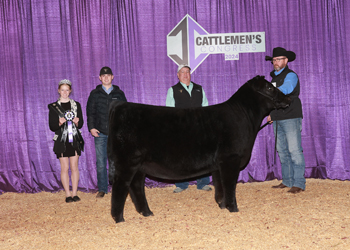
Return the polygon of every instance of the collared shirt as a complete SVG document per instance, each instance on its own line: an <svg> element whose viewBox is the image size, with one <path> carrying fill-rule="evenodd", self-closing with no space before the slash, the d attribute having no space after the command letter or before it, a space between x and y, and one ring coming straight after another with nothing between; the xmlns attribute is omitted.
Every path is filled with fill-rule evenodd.
<svg viewBox="0 0 350 250"><path fill-rule="evenodd" d="M113 84L107 91L107 88L106 87L102 85L103 90L108 94L110 94L113 89Z"/></svg>
<svg viewBox="0 0 350 250"><path fill-rule="evenodd" d="M297 76L294 72L291 72L287 74L283 84L279 87L278 88L280 91L286 95L291 93L294 89L296 86L298 81L298 77ZM279 71L275 71L274 73L276 76L280 74L284 69L284 68Z"/></svg>
<svg viewBox="0 0 350 250"><path fill-rule="evenodd" d="M173 88L171 86L168 90L166 100L166 106L171 107L175 107L175 101L173 92ZM193 84L194 83L190 82L189 86L180 82L181 85L186 89L190 96L193 88ZM203 96L202 101L202 107L208 106L208 101L203 88L202 89Z"/></svg>

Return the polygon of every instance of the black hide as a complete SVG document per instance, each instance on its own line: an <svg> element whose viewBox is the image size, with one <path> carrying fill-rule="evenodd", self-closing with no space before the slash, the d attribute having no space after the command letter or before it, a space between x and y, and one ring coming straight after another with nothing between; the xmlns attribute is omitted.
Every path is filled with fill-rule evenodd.
<svg viewBox="0 0 350 250"><path fill-rule="evenodd" d="M220 208L226 208L231 212L238 212L235 193L239 172L245 168L249 161L256 136L263 119L274 109L288 106L291 100L260 75L246 82L228 101L219 104L206 107L182 109L178 108L155 106L123 102L114 102L110 109L110 121L108 141L108 155L115 165L115 175L112 190L111 213L116 222L124 221L123 212L126 198L129 193L138 212L145 216L153 215L148 206L144 190L145 174L163 179L180 180L197 177L206 174L212 174L215 191L215 199Z"/></svg>

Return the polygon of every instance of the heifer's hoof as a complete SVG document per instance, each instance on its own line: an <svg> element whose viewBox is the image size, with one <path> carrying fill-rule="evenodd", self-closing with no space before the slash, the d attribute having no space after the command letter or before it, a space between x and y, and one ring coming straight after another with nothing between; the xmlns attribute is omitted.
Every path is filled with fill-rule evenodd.
<svg viewBox="0 0 350 250"><path fill-rule="evenodd" d="M225 209L226 207L225 203L220 203L218 204L221 209Z"/></svg>
<svg viewBox="0 0 350 250"><path fill-rule="evenodd" d="M123 222L125 222L124 218L120 218L122 219L116 217L112 217L116 223Z"/></svg>
<svg viewBox="0 0 350 250"><path fill-rule="evenodd" d="M123 215L123 213L119 214L115 213L110 214L112 215L112 217L116 223L123 222L125 221Z"/></svg>
<svg viewBox="0 0 350 250"><path fill-rule="evenodd" d="M231 212L238 212L239 211L237 207L227 207L227 209Z"/></svg>
<svg viewBox="0 0 350 250"><path fill-rule="evenodd" d="M153 212L149 211L150 212L141 212L140 214L144 216L144 217L153 216L154 216Z"/></svg>

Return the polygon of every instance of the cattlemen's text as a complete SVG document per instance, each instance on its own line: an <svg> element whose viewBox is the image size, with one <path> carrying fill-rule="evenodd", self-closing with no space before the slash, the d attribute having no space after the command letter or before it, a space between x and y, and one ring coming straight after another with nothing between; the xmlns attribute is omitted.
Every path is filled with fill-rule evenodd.
<svg viewBox="0 0 350 250"><path fill-rule="evenodd" d="M241 44L250 44L254 43L258 44L262 42L262 39L260 34L256 35L239 35L225 36L215 35L201 36L196 38L196 45L200 46L211 45L220 45Z"/></svg>

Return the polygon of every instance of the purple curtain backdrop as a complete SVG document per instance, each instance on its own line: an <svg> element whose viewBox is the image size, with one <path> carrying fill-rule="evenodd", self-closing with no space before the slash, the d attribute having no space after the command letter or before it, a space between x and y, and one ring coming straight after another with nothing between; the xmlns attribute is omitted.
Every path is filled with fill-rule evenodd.
<svg viewBox="0 0 350 250"><path fill-rule="evenodd" d="M0 192L24 192L57 191L62 189L60 181L60 165L53 152L53 133L48 129L48 104L58 99L57 84L61 79L68 78L73 82L72 98L81 103L86 121L86 104L89 93L99 83L98 76L101 66L111 66L115 77L113 83L123 88L128 101L164 106L168 88L177 82L175 63L167 57L166 36L187 13L209 33L266 32L266 53L241 53L239 61L224 61L224 54L210 55L192 75L192 80L204 86L210 105L225 101L245 82L256 75L265 75L268 80L272 65L264 60L265 55L271 55L273 47L282 46L296 53L297 59L288 65L299 75L301 83L301 97L304 113L302 138L306 164L306 177L350 180L349 102L350 14L350 3L346 0L291 0L287 1L269 0L179 0L175 1L137 0L93 0L89 1L81 0L0 0L0 81L1 85L0 104L0 126L2 130L0 140ZM263 181L281 177L279 159L274 165L274 137L271 125L259 132L249 165L240 175L239 180L243 182L249 181L249 174L254 180ZM82 131L86 144L86 148L79 160L80 181L79 190L87 192L97 190L94 142L85 124ZM146 185L150 187L164 186L165 184L147 178Z"/></svg>

